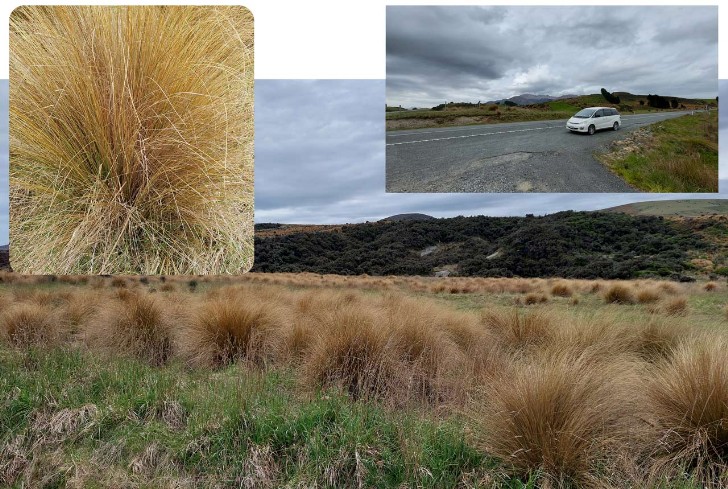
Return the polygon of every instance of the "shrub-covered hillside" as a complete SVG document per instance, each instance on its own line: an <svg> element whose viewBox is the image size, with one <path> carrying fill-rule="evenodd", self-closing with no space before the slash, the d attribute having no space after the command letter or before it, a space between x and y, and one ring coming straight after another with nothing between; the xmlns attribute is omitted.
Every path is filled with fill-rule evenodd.
<svg viewBox="0 0 728 489"><path fill-rule="evenodd" d="M350 225L324 232L305 232L266 237L256 236L254 272L301 272L384 275L429 275L438 270L446 269L459 275L482 276L557 276L579 278L632 278L642 276L677 277L690 272L689 258L697 251L710 249L712 245L687 227L663 218L599 212L578 212L568 211L541 217L461 217L423 221L383 222Z"/></svg>

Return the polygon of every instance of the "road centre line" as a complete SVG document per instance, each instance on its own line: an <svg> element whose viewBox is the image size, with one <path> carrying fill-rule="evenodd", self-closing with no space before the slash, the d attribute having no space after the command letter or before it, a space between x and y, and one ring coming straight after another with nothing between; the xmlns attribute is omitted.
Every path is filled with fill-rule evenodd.
<svg viewBox="0 0 728 489"><path fill-rule="evenodd" d="M411 141L406 141L394 143L386 143L386 146L390 146L430 142L477 137L510 133L523 132L538 130L557 128L562 128L565 126L561 124L557 126L544 126L540 127L516 130L498 131L499 132L482 133L458 136L452 136L441 138L436 138ZM662 114L656 114L654 115L640 115L630 116L629 119L652 117L658 117ZM444 131L431 131L429 133L446 132ZM421 133L410 133L409 135L415 135Z"/></svg>
<svg viewBox="0 0 728 489"><path fill-rule="evenodd" d="M433 134L451 132L457 132L464 131L473 130L473 127L463 127L455 129L444 129L432 131L424 131L401 133L395 133L387 134L387 138L394 137L398 137L411 136L423 134ZM664 114L639 114L641 115L636 115L622 116L625 118L634 119L632 118L655 117L659 117ZM535 123L542 122L540 121L524 121ZM565 118L563 121L565 125L567 120Z"/></svg>
<svg viewBox="0 0 728 489"><path fill-rule="evenodd" d="M407 141L395 143L388 143L385 145L389 146L409 144L428 142L457 139L502 134L520 132L526 132L530 131L547 129L558 128L563 128L562 124L557 126L546 126L534 128L515 130L501 131L495 132L474 134L458 136L453 136L442 138L436 138L423 140L411 141Z"/></svg>

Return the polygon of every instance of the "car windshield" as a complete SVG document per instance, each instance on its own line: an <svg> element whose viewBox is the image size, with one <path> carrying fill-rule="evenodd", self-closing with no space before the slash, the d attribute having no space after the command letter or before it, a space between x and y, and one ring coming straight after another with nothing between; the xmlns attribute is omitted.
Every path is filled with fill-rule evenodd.
<svg viewBox="0 0 728 489"><path fill-rule="evenodd" d="M596 109L583 109L573 116L576 118L587 118L591 117L594 113Z"/></svg>

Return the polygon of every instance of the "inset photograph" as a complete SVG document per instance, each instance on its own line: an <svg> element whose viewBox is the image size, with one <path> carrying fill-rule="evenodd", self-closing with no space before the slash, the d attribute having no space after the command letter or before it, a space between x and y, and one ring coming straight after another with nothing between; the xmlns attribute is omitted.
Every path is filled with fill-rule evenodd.
<svg viewBox="0 0 728 489"><path fill-rule="evenodd" d="M253 264L253 84L254 74L253 17L248 9L238 6L29 6L16 8L10 16L10 261L15 272L34 274L233 274L248 271Z"/></svg>
<svg viewBox="0 0 728 489"><path fill-rule="evenodd" d="M386 192L529 192L590 193L603 192L718 193L718 10L715 6L687 7L658 6L494 7L464 6L388 6L387 11L386 148Z"/></svg>

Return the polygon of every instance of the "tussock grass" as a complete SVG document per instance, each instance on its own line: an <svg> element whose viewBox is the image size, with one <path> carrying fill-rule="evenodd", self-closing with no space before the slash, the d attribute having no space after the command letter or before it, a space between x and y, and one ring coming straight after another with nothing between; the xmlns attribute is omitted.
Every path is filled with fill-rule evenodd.
<svg viewBox="0 0 728 489"><path fill-rule="evenodd" d="M688 302L686 297L679 296L671 298L666 302L664 306L665 310L668 315L685 315L688 310Z"/></svg>
<svg viewBox="0 0 728 489"><path fill-rule="evenodd" d="M634 368L628 361L609 362L585 353L562 352L541 357L528 363L512 362L511 367L480 390L480 395L468 411L475 428L471 434L477 447L502 459L513 473L526 481L535 475L543 479L542 484L559 487L569 484L579 486L597 485L593 477L596 472L614 470L616 462L615 455L622 452L634 436L632 418L635 412L636 398L631 389L638 385Z"/></svg>
<svg viewBox="0 0 728 489"><path fill-rule="evenodd" d="M570 297L574 294L572 287L567 283L563 282L555 283L551 289L551 295L559 297Z"/></svg>
<svg viewBox="0 0 728 489"><path fill-rule="evenodd" d="M239 273L252 265L253 51L252 15L244 7L132 6L31 6L15 8L10 19L10 157L12 262L15 269L26 273L115 273L174 274Z"/></svg>
<svg viewBox="0 0 728 489"><path fill-rule="evenodd" d="M393 360L388 354L386 348L387 336L378 319L372 312L358 307L344 306L327 313L319 323L316 338L303 364L304 377L311 379L314 385L339 386L355 399L363 398L374 398L385 394L395 373Z"/></svg>
<svg viewBox="0 0 728 489"><path fill-rule="evenodd" d="M107 303L87 325L86 332L86 341L94 347L111 354L129 355L149 362L154 365L164 365L172 354L174 344L172 311L162 302L153 296L144 293L130 292L120 288L121 293L117 299Z"/></svg>
<svg viewBox="0 0 728 489"><path fill-rule="evenodd" d="M661 292L658 288L650 287L642 288L637 292L636 297L636 301L641 304L651 304L656 302L660 300L662 296Z"/></svg>
<svg viewBox="0 0 728 489"><path fill-rule="evenodd" d="M723 337L708 337L695 339L676 348L671 358L655 367L648 385L647 392L654 421L655 436L658 441L654 472L660 474L677 474L681 471L690 471L703 487L725 487L728 475L728 344Z"/></svg>
<svg viewBox="0 0 728 489"><path fill-rule="evenodd" d="M9 388L0 397L0 424L12 430L0 446L0 485L86 485L98 479L113 487L175 485L223 486L230 471L261 470L245 481L257 486L348 484L356 476L364 487L428 486L433 487L658 487L688 489L725 486L719 475L726 465L721 432L726 416L720 404L726 340L723 296L706 290L703 283L674 285L658 281L588 281L521 279L302 276L253 274L237 277L92 277L83 283L16 276L0 288L0 377ZM13 343L2 322L15 310L44 310L56 336ZM432 434L426 451L401 427L380 423L406 411L425 423L456 423L452 435ZM644 289L656 290L662 298L645 308L605 302L602 294L617 284L636 296ZM526 309L511 304L529 293L544 294L561 281L579 295L579 306L558 298ZM668 300L689 298L690 306L682 315L664 315ZM439 294L433 287L439 284L472 292ZM264 406L254 407L257 394L267 390L271 395ZM320 401L314 410L297 411L302 404ZM124 279L127 287L114 287L115 279Z"/></svg>
<svg viewBox="0 0 728 489"><path fill-rule="evenodd" d="M0 313L0 337L3 341L15 347L48 346L58 343L61 332L59 325L59 318L48 305L33 303L21 303L10 306Z"/></svg>
<svg viewBox="0 0 728 489"><path fill-rule="evenodd" d="M252 363L262 362L273 354L270 344L270 339L277 329L282 329L286 324L286 319L273 304L263 301L256 297L246 297L241 295L234 299L219 298L204 303L194 312L188 327L184 330L180 340L182 349L189 362L196 365L220 367L231 363L236 360L246 360Z"/></svg>
<svg viewBox="0 0 728 489"><path fill-rule="evenodd" d="M604 293L603 297L606 303L629 304L634 303L635 299L631 290L624 284L617 283L609 286L608 288Z"/></svg>
<svg viewBox="0 0 728 489"><path fill-rule="evenodd" d="M547 313L540 311L523 314L517 310L503 311L497 311L483 310L481 320L484 326L490 330L502 345L507 349L521 349L540 345L550 340L553 332L552 318Z"/></svg>
<svg viewBox="0 0 728 489"><path fill-rule="evenodd" d="M548 298L545 294L541 293L528 293L523 299L523 303L526 305L531 305L540 304L548 302Z"/></svg>

